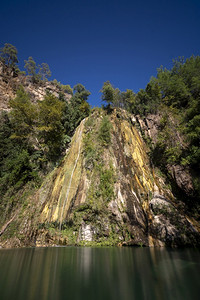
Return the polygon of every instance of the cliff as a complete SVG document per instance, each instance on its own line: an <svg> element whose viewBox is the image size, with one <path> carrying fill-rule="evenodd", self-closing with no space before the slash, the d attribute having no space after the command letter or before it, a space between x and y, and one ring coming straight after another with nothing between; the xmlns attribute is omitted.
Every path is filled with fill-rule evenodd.
<svg viewBox="0 0 200 300"><path fill-rule="evenodd" d="M188 122L190 128L183 126L184 114L181 107L166 106L153 81L147 87L147 91L139 92L137 96L130 90L120 94L108 81L103 88L103 99L107 101L111 92L114 103L108 101L108 106L103 109L98 108L91 110L86 100L91 93L78 83L73 89L57 83L26 76L20 71L13 71L0 62L0 106L1 116L0 145L0 189L2 194L0 201L0 247L46 246L61 245L103 245L169 247L188 246L199 246L200 240L199 211L199 185L197 136L198 130L198 117L196 113L196 106L189 108L187 114L196 116ZM134 114L119 108L112 108L112 105L125 107ZM156 109L150 106L156 103L160 103ZM148 105L142 102L148 98ZM156 93L149 93L155 88ZM177 96L175 103L181 99Z"/></svg>
<svg viewBox="0 0 200 300"><path fill-rule="evenodd" d="M26 191L20 196L24 198L23 204L16 207L2 224L0 235L0 246L5 247L65 245L121 245L154 246L199 246L199 223L185 212L183 203L176 197L162 173L156 168L152 164L148 154L150 150L145 142L141 131L142 127L150 134L155 126L148 127L137 118L120 109L115 109L109 113L100 109L95 109L92 114L81 122L75 133L65 156L58 166L48 175L39 189L35 189L27 196Z"/></svg>
<svg viewBox="0 0 200 300"><path fill-rule="evenodd" d="M13 73L10 69L0 62L0 110L9 110L9 100L15 98L17 89L22 85L25 91L30 95L32 102L36 102L38 100L43 100L43 99L47 92L49 92L55 96L55 97L59 97L59 94L64 92L61 87L56 83L51 82L53 81L43 81L41 80L37 83L33 83L31 76L26 76L22 73L18 72L19 73ZM65 92L64 95L65 100L69 100L71 97L71 95Z"/></svg>

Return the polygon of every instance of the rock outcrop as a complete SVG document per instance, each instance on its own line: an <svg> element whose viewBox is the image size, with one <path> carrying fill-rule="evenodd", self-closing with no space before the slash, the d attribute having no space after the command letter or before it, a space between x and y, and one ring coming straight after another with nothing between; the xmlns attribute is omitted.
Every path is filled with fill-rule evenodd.
<svg viewBox="0 0 200 300"><path fill-rule="evenodd" d="M38 100L43 100L47 92L51 92L54 96L58 97L61 92L63 92L60 86L50 81L41 81L38 83L33 83L30 76L26 76L20 73L15 74L11 73L0 61L0 111L3 110L9 110L9 100L14 98L16 96L16 92L20 85L22 85L27 93L30 95L32 101L34 102ZM69 100L71 97L71 95L67 93L63 93L65 98L65 100Z"/></svg>

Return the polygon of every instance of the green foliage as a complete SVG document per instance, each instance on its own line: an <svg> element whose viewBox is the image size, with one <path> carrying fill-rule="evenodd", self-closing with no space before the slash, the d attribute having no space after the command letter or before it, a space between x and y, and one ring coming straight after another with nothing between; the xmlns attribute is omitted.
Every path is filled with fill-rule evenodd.
<svg viewBox="0 0 200 300"><path fill-rule="evenodd" d="M65 92L71 95L73 95L73 90L70 85L61 85L61 90L62 88L63 92Z"/></svg>
<svg viewBox="0 0 200 300"><path fill-rule="evenodd" d="M10 100L9 104L12 109L10 115L12 124L14 131L12 138L18 138L22 139L25 138L29 138L31 134L34 129L33 128L35 124L37 116L37 109L35 105L30 101L30 97L29 96L24 90L22 86L21 86L17 92L17 94L16 98Z"/></svg>
<svg viewBox="0 0 200 300"><path fill-rule="evenodd" d="M136 96L134 92L132 90L128 89L127 88L126 92L122 92L121 94L121 98L123 101L123 107L130 112L132 112L132 108L135 107L136 101L135 103L136 99Z"/></svg>
<svg viewBox="0 0 200 300"><path fill-rule="evenodd" d="M39 121L38 128L37 128L39 133L38 135L40 140L48 147L48 154L51 158L55 158L59 156L61 151L63 142L64 134L64 130L63 126L61 122L62 117L64 108L64 103L62 102L57 98L51 94L47 94L44 99L45 100L38 102L39 108Z"/></svg>
<svg viewBox="0 0 200 300"><path fill-rule="evenodd" d="M115 172L112 164L110 161L109 167L104 167L100 161L97 165L96 163L93 171L93 175L91 184L88 193L87 198L87 202L85 203L88 203L91 210L96 214L100 214L105 210L105 206L113 199L115 194L114 194Z"/></svg>
<svg viewBox="0 0 200 300"><path fill-rule="evenodd" d="M48 78L51 77L51 72L48 64L46 63L41 63L43 64L39 65L39 74L44 82L45 79L46 81L48 76Z"/></svg>
<svg viewBox="0 0 200 300"><path fill-rule="evenodd" d="M33 179L37 181L38 180L37 171L36 173L37 167L34 160L30 149L26 143L20 140L16 140L11 138L15 130L12 126L12 124L7 114L8 113L2 113L0 117L0 125L1 123L0 135L0 192L2 196L10 187L17 189L23 186L28 181Z"/></svg>
<svg viewBox="0 0 200 300"><path fill-rule="evenodd" d="M114 197L114 193L115 173L112 163L107 164L103 165L102 161L103 157L103 154L105 150L105 146L108 146L111 140L111 135L110 131L112 127L108 117L104 116L100 123L95 117L97 111L94 111L85 124L86 130L86 134L84 138L84 145L85 167L90 170L87 172L92 172L92 180L87 197L87 201L85 202L89 205L89 209L94 213L97 214L101 213L107 203L111 201Z"/></svg>
<svg viewBox="0 0 200 300"><path fill-rule="evenodd" d="M4 47L0 49L0 60L7 66L13 69L15 69L18 62L17 54L17 50L16 47L11 44L7 43L5 43Z"/></svg>
<svg viewBox="0 0 200 300"><path fill-rule="evenodd" d="M147 85L145 89L146 90L141 89L136 96L135 101L130 107L130 111L133 113L143 115L143 116L149 113L156 113L159 107L159 105L161 98L161 91L159 86L155 78L152 77L150 81Z"/></svg>
<svg viewBox="0 0 200 300"><path fill-rule="evenodd" d="M73 87L74 94L74 98L79 99L80 102L85 101L86 101L91 93L87 90L85 88L82 84L79 83L77 84Z"/></svg>
<svg viewBox="0 0 200 300"><path fill-rule="evenodd" d="M6 176L4 176L2 182L1 182L5 189L9 186L14 186L15 188L19 188L27 182L37 176L35 172L34 171L34 167L31 163L30 158L30 156L26 149L25 151L23 148L23 150L17 153L15 153L15 156L11 158L7 161L6 168Z"/></svg>
<svg viewBox="0 0 200 300"><path fill-rule="evenodd" d="M114 88L114 86L108 81L106 81L103 85L101 92L102 92L102 101L106 102L109 108L111 106L115 107L124 108L128 110L129 110L132 105L134 105L135 101L135 95L133 91L132 90L128 90L125 92L121 92L118 88Z"/></svg>
<svg viewBox="0 0 200 300"><path fill-rule="evenodd" d="M167 164L171 165L176 164L180 164L183 150L183 148L181 144L177 135L177 122L173 121L172 122L173 118L169 111L164 113L163 114L160 120L159 131L157 138L157 142L156 144L152 146L151 153L150 153L152 160L155 165L160 167L163 171L166 169Z"/></svg>
<svg viewBox="0 0 200 300"><path fill-rule="evenodd" d="M109 169L106 169L100 165L99 164L100 177L100 181L97 192L96 192L98 196L102 197L104 201L104 203L107 203L111 201L114 197L114 186L115 178L114 169L111 163L110 164Z"/></svg>
<svg viewBox="0 0 200 300"><path fill-rule="evenodd" d="M7 112L3 111L0 114L0 156L1 164L4 157L5 157L9 154L10 150L11 149L12 149L14 145L12 140L9 138L12 132L12 129L10 120ZM0 166L0 171L1 173L2 169Z"/></svg>
<svg viewBox="0 0 200 300"><path fill-rule="evenodd" d="M97 118L96 117L96 112L95 112L91 115L90 115L85 123L85 133L83 141L84 143L84 149L85 165L86 169L92 170L95 165L99 159L102 152L102 147L99 143L98 135L99 129L99 123Z"/></svg>
<svg viewBox="0 0 200 300"><path fill-rule="evenodd" d="M108 105L116 103L115 102L115 90L111 83L108 81L106 81L103 85L101 92L102 92L102 100L106 102Z"/></svg>
<svg viewBox="0 0 200 300"><path fill-rule="evenodd" d="M108 116L104 116L102 120L100 125L98 137L100 141L103 144L101 145L108 146L111 142L111 132L112 126L109 120Z"/></svg>
<svg viewBox="0 0 200 300"><path fill-rule="evenodd" d="M70 100L65 106L62 122L65 130L68 134L70 137L74 132L74 131L80 123L82 119L83 119L89 115L90 111L90 106L87 101L88 97L91 93L87 90L86 90L84 86L80 84L76 84L73 89L74 93Z"/></svg>
<svg viewBox="0 0 200 300"><path fill-rule="evenodd" d="M51 77L51 72L47 63L42 63L42 64L37 66L37 65L33 58L31 57L29 57L28 60L24 60L25 64L24 68L25 68L28 74L29 76L30 74L33 83L39 83L41 79L42 80L44 81L48 79L47 78Z"/></svg>
<svg viewBox="0 0 200 300"><path fill-rule="evenodd" d="M37 67L36 63L31 56L30 58L29 56L28 60L23 61L25 62L25 66L24 67L27 71L28 75L32 76L35 80L37 72Z"/></svg>
<svg viewBox="0 0 200 300"><path fill-rule="evenodd" d="M94 163L98 156L98 154L97 150L96 145L93 139L93 135L90 133L89 133L85 136L84 141L84 148L85 164L86 168L91 167L93 167Z"/></svg>
<svg viewBox="0 0 200 300"><path fill-rule="evenodd" d="M200 152L199 150L200 142L199 138L200 134L200 103L199 99L200 93L199 85L200 81L200 56L195 57L193 56L185 61L182 57L174 61L174 66L170 71L161 69L158 72L157 80L161 88L162 92L162 100L166 105L172 107L170 108L176 107L178 110L179 116L181 116L180 123L182 126L181 133L183 134L185 142L188 146L183 149L182 158L182 162L185 166L186 162L196 169L199 169L200 165Z"/></svg>

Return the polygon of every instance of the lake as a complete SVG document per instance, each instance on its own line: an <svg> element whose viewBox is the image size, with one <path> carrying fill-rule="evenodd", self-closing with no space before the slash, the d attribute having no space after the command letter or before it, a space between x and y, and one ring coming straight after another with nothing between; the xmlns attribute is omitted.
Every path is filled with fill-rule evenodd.
<svg viewBox="0 0 200 300"><path fill-rule="evenodd" d="M40 300L47 299L57 300L64 299L98 300L114 299L132 300L137 299L160 300L165 299L182 300L186 299L195 300L200 298L200 251L197 249L188 249L174 250L146 248L122 248L58 247L50 248L0 249L0 300L36 299Z"/></svg>

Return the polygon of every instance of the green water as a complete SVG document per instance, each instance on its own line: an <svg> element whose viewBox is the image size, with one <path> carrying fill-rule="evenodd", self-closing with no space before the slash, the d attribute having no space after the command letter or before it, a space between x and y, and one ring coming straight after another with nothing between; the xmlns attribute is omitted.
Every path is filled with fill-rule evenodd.
<svg viewBox="0 0 200 300"><path fill-rule="evenodd" d="M164 299L169 300L187 299L192 300L200 299L200 251L195 249L175 250L139 248L90 248L61 247L57 248L39 248L7 250L0 249L0 299L19 300L39 299L37 300L49 299L58 300L63 299L100 300L113 299L133 300L145 299L160 300Z"/></svg>

